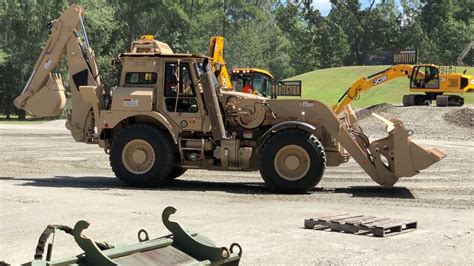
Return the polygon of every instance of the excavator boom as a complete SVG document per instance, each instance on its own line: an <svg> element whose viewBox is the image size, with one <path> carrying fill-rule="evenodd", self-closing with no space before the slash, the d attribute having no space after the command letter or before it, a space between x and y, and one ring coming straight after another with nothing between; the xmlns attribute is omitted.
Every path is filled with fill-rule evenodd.
<svg viewBox="0 0 474 266"><path fill-rule="evenodd" d="M391 67L367 77L361 78L352 84L333 107L333 111L337 114L341 113L345 107L349 105L352 101L358 98L361 92L369 90L374 87L400 77L410 77L413 70L413 66L409 65L396 65Z"/></svg>
<svg viewBox="0 0 474 266"><path fill-rule="evenodd" d="M212 69L219 81L219 84L221 84L225 90L232 90L232 83L229 76L226 64L224 58L224 38L221 36L217 36L211 38L209 50L209 55L212 59Z"/></svg>

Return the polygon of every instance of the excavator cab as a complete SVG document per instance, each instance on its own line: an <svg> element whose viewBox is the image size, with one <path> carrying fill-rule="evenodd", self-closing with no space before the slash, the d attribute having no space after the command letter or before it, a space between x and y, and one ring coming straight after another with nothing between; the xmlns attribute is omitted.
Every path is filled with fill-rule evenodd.
<svg viewBox="0 0 474 266"><path fill-rule="evenodd" d="M271 90L273 77L272 74L267 71L261 69L255 68L236 68L232 70L231 79L234 89L239 92L250 93L261 96L267 97L271 97Z"/></svg>
<svg viewBox="0 0 474 266"><path fill-rule="evenodd" d="M410 89L439 89L439 72L438 68L432 65L418 65L414 66L410 80Z"/></svg>

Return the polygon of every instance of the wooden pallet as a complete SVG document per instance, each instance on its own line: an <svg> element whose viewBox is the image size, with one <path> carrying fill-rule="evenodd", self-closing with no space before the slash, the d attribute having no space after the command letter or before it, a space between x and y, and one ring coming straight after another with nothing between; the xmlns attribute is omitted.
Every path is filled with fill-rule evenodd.
<svg viewBox="0 0 474 266"><path fill-rule="evenodd" d="M399 233L413 230L417 228L417 222L412 220L405 220L382 217L358 215L353 215L346 213L335 215L321 215L317 218L305 219L304 224L304 228L322 230L330 229L331 231L351 233L354 234L364 233L368 234L372 233L375 237L382 237Z"/></svg>

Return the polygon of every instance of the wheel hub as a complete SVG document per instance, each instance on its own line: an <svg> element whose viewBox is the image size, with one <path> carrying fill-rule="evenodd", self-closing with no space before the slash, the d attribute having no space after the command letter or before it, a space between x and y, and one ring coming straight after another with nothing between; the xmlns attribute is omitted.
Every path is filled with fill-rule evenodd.
<svg viewBox="0 0 474 266"><path fill-rule="evenodd" d="M142 164L146 159L146 155L145 151L141 150L137 150L133 152L132 157L134 162L138 164Z"/></svg>
<svg viewBox="0 0 474 266"><path fill-rule="evenodd" d="M309 155L304 148L296 145L288 145L283 147L279 150L275 156L274 161L274 165L275 169L279 176L286 180L291 181L296 181L304 177L308 173L310 166L310 159Z"/></svg>
<svg viewBox="0 0 474 266"><path fill-rule="evenodd" d="M300 163L300 161L298 157L294 155L289 155L285 160L285 166L289 169L293 170L297 169Z"/></svg>
<svg viewBox="0 0 474 266"><path fill-rule="evenodd" d="M149 171L153 166L155 162L155 152L151 144L144 140L136 139L132 140L126 144L122 152L122 160L123 164L126 169L134 174L143 174Z"/></svg>

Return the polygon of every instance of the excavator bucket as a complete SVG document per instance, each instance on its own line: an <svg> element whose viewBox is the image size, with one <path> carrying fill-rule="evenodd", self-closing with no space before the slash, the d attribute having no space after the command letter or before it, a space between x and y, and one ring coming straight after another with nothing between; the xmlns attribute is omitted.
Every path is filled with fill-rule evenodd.
<svg viewBox="0 0 474 266"><path fill-rule="evenodd" d="M386 129L388 133L388 137L370 143L369 148L377 174L371 176L374 181L383 186L391 187L397 182L400 177L410 177L419 173L419 171L424 169L439 161L447 155L435 148L425 148L413 142L409 137L413 132L404 128L403 122L397 119L388 120L376 114L372 115L383 121L386 125Z"/></svg>
<svg viewBox="0 0 474 266"><path fill-rule="evenodd" d="M21 109L25 109L28 113L33 114L38 117L55 116L61 114L65 106L66 101L65 90L63 84L62 77L58 74L50 73L48 80L42 89L41 89L36 93L31 96L28 90L22 94L15 99L15 105Z"/></svg>

